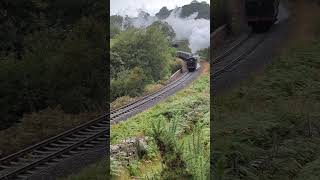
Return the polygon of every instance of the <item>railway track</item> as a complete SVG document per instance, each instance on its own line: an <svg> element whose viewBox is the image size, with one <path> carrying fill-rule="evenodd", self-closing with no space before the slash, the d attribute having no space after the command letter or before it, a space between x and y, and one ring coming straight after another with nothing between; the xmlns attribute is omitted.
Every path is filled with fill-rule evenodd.
<svg viewBox="0 0 320 180"><path fill-rule="evenodd" d="M255 34L249 33L251 34L246 34L241 37L233 43L231 44L229 48L219 55L213 59L213 71L211 72L211 76L212 78L216 78L220 76L224 73L230 70L238 65L241 60L242 60L254 51L264 40L266 36L265 34Z"/></svg>
<svg viewBox="0 0 320 180"><path fill-rule="evenodd" d="M116 109L111 112L98 118L58 135L50 138L4 158L0 159L0 180L25 179L42 170L73 156L73 155L93 149L96 145L101 144L107 145L107 140L109 137L109 128L110 123L113 124L125 119L130 116L142 111L161 100L163 97L171 94L188 83L190 79L196 77L196 73L184 73L181 77L155 92L154 92L120 108Z"/></svg>

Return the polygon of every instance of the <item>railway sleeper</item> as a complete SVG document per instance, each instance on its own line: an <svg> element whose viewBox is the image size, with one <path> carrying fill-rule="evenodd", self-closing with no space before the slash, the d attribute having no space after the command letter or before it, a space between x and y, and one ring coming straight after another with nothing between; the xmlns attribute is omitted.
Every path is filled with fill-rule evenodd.
<svg viewBox="0 0 320 180"><path fill-rule="evenodd" d="M56 164L58 162L54 162L51 161L43 163L48 166L51 166Z"/></svg>
<svg viewBox="0 0 320 180"><path fill-rule="evenodd" d="M53 151L58 151L62 148L56 147L43 147L43 148L52 152Z"/></svg>
<svg viewBox="0 0 320 180"><path fill-rule="evenodd" d="M78 154L79 152L80 151L72 150L68 152L71 154Z"/></svg>
<svg viewBox="0 0 320 180"><path fill-rule="evenodd" d="M95 129L105 129L107 127L104 125L99 125L98 124L90 126Z"/></svg>
<svg viewBox="0 0 320 180"><path fill-rule="evenodd" d="M88 128L86 129L85 130L85 131L90 132L91 132L95 133L99 131L100 130ZM101 127L100 129L102 129Z"/></svg>
<svg viewBox="0 0 320 180"><path fill-rule="evenodd" d="M3 169L7 169L12 168L10 166L6 165L0 165L0 168Z"/></svg>
<svg viewBox="0 0 320 180"><path fill-rule="evenodd" d="M48 145L51 145L49 146L58 147L66 147L66 144L52 143Z"/></svg>
<svg viewBox="0 0 320 180"><path fill-rule="evenodd" d="M101 127L103 127L108 126L108 122L106 121L104 122L102 122L95 124Z"/></svg>
<svg viewBox="0 0 320 180"><path fill-rule="evenodd" d="M52 159L51 158L50 162L60 162L61 160L61 158L57 157Z"/></svg>
<svg viewBox="0 0 320 180"><path fill-rule="evenodd" d="M59 155L63 158L68 158L72 156L68 154L61 154L63 155Z"/></svg>
<svg viewBox="0 0 320 180"><path fill-rule="evenodd" d="M93 132L81 131L79 133L78 131L76 135L90 135L95 134Z"/></svg>
<svg viewBox="0 0 320 180"><path fill-rule="evenodd" d="M83 138L85 137L79 138L65 137L65 139L69 141L73 144L77 142L82 141L86 138Z"/></svg>
<svg viewBox="0 0 320 180"><path fill-rule="evenodd" d="M27 157L29 158L20 157L19 159L18 157L18 162L27 162L27 163L37 158Z"/></svg>
<svg viewBox="0 0 320 180"><path fill-rule="evenodd" d="M85 147L86 147L90 148L95 146L95 145L87 143L87 144L82 145Z"/></svg>
<svg viewBox="0 0 320 180"><path fill-rule="evenodd" d="M81 146L83 147L79 147L76 149L82 151L90 149L89 147L85 147Z"/></svg>
<svg viewBox="0 0 320 180"><path fill-rule="evenodd" d="M97 144L101 143L101 141L93 140L94 141L90 141L90 143Z"/></svg>
<svg viewBox="0 0 320 180"><path fill-rule="evenodd" d="M66 144L70 145L68 144L73 144L74 142L75 141L63 140L58 140L58 143Z"/></svg>
<svg viewBox="0 0 320 180"><path fill-rule="evenodd" d="M30 157L33 158L42 158L48 155L49 153L45 154L30 154Z"/></svg>
<svg viewBox="0 0 320 180"><path fill-rule="evenodd" d="M36 170L42 170L47 168L48 166L43 164L35 167L33 168Z"/></svg>
<svg viewBox="0 0 320 180"><path fill-rule="evenodd" d="M103 141L107 141L107 137L98 137L100 138L96 138L96 140Z"/></svg>
<svg viewBox="0 0 320 180"><path fill-rule="evenodd" d="M48 152L47 151L39 150L35 150L33 151L39 154L48 154Z"/></svg>
<svg viewBox="0 0 320 180"><path fill-rule="evenodd" d="M78 138L87 138L91 136L92 135L94 134L92 133L90 134L81 134L83 135L76 134L72 135L73 137Z"/></svg>

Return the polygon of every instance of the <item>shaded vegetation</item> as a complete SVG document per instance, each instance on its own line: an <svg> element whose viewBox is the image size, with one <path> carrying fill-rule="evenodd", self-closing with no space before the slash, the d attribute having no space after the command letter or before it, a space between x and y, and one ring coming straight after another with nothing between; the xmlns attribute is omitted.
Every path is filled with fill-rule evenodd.
<svg viewBox="0 0 320 180"><path fill-rule="evenodd" d="M14 125L4 130L0 131L0 158L16 152L22 149L39 142L45 139L53 136L57 134L65 131L88 121L88 119L92 119L100 115L103 112L98 112L74 114L68 114L63 111L59 106L55 108L49 108L42 110L38 112L34 112L29 114L25 114L20 123Z"/></svg>
<svg viewBox="0 0 320 180"><path fill-rule="evenodd" d="M84 169L78 174L73 174L65 178L59 179L62 180L106 180L111 178L107 172L106 163L107 165L107 160L102 160L102 161L96 164L94 164Z"/></svg>
<svg viewBox="0 0 320 180"><path fill-rule="evenodd" d="M106 88L102 85L107 83L106 75L106 55L104 50L106 46L106 42L105 21L106 17L105 8L105 2L92 0L68 1L56 0L58 1L36 0L31 1L21 0L11 1L5 0L0 2L1 6L0 13L1 14L0 25L1 30L0 37L0 112L0 129L7 128L20 119L25 113L34 112L50 107L55 107L59 105L64 112L69 113L78 113L88 111L95 111L97 107L103 107L106 100Z"/></svg>
<svg viewBox="0 0 320 180"><path fill-rule="evenodd" d="M219 97L215 98L214 106L215 118L215 129L214 134L216 151L214 155L215 159L216 170L214 174L216 179L277 179L281 180L286 179L319 179L320 137L320 124L318 120L320 116L319 112L320 106L319 78L320 58L320 45L319 34L317 39L310 42L297 42L290 47L285 54L276 60L268 68L263 75L256 77L251 83L245 83L239 88L224 97Z"/></svg>

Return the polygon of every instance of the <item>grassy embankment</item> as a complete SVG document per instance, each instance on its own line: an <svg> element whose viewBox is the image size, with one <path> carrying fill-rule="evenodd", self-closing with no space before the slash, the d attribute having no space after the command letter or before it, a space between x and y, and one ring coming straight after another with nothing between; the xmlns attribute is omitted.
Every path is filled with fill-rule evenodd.
<svg viewBox="0 0 320 180"><path fill-rule="evenodd" d="M319 7L302 1L297 1L293 8L291 26L293 26L289 45L275 61L263 72L225 95L215 98L213 109L215 116L214 132L216 152L215 156L217 160L215 176L216 179L277 179L314 180L320 178L319 164L320 160L320 90L320 73L320 24L318 20L320 18Z"/></svg>
<svg viewBox="0 0 320 180"><path fill-rule="evenodd" d="M173 160L180 161L187 166L183 168L187 173L196 178L207 177L209 172L209 157L210 147L209 112L209 73L206 71L197 80L184 90L153 107L149 110L139 114L119 124L112 126L111 131L111 144L117 144L119 141L130 137L143 136L155 137L155 131L163 131L163 134L160 133L158 137L166 137L166 140L171 142L175 150L166 152L160 151L157 145L159 141L157 141L153 137L148 143L147 155L144 158L132 161L128 167L121 167L117 161L111 161L112 172L114 175L111 179L130 179L133 177L139 177L160 178L164 176L176 177L177 175L174 169L164 172L165 166L162 162L168 162L168 156L175 156L178 154L182 156L181 160L173 158ZM95 165L86 169L78 174L72 176L66 179L80 179L100 177L105 171L97 172L97 169L102 169L107 166L102 163L99 168ZM160 128L157 127L160 123ZM175 137L170 137L174 134Z"/></svg>

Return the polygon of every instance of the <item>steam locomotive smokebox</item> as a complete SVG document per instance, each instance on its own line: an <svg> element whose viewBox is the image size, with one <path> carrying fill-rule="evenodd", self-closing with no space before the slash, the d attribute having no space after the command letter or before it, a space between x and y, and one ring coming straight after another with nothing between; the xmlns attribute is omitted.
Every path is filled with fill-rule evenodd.
<svg viewBox="0 0 320 180"><path fill-rule="evenodd" d="M232 30L233 34L238 35L249 30L245 10L245 0L227 0L227 4L229 17L230 26Z"/></svg>

